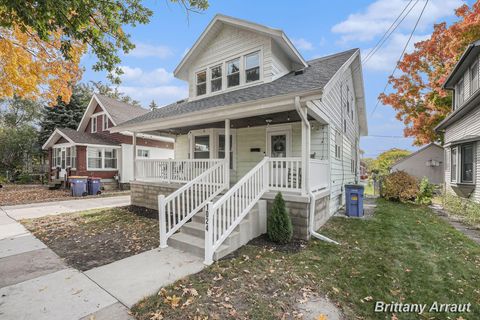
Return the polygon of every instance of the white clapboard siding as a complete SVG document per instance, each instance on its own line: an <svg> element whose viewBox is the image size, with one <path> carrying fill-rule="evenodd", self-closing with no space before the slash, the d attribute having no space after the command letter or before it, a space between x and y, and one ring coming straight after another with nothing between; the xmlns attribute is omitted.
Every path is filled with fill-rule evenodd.
<svg viewBox="0 0 480 320"><path fill-rule="evenodd" d="M261 64L263 77L263 81L267 82L289 72L288 61L275 47L272 51L273 42L271 38L265 35L246 30L232 26L224 25L215 37L204 45L203 51L195 60L189 70L189 95L191 99L195 97L196 81L195 77L197 72L209 66L222 63L227 60L233 59L257 50L261 50ZM239 63L242 65L243 61Z"/></svg>

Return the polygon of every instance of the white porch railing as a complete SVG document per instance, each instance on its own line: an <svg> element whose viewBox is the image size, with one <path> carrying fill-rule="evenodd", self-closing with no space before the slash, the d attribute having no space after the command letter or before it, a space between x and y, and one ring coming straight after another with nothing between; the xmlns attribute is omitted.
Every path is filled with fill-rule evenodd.
<svg viewBox="0 0 480 320"><path fill-rule="evenodd" d="M302 160L300 157L291 158L269 158L267 163L268 171L268 186L271 191L301 191L302 187L302 170L301 166Z"/></svg>
<svg viewBox="0 0 480 320"><path fill-rule="evenodd" d="M221 159L188 159L184 160L166 159L137 159L135 162L136 169L135 171L136 175L135 179L142 181L174 182L179 183L185 183L194 179L207 170L225 160Z"/></svg>
<svg viewBox="0 0 480 320"><path fill-rule="evenodd" d="M215 203L209 202L207 207L207 211L205 225L206 229L205 238L205 263L210 265L213 261L213 257L214 253L230 234L240 223L261 197L268 189L268 158L265 158L259 163L240 180Z"/></svg>
<svg viewBox="0 0 480 320"><path fill-rule="evenodd" d="M180 188L166 197L161 194L158 199L160 238L160 247L163 248L167 247L167 240L172 235L182 226L187 222L209 202L223 190L227 188L226 184L225 169L226 164L225 160L220 160L214 165Z"/></svg>
<svg viewBox="0 0 480 320"><path fill-rule="evenodd" d="M328 188L330 183L330 169L328 160L324 160L310 159L310 175L309 179L310 191L314 192L319 190Z"/></svg>

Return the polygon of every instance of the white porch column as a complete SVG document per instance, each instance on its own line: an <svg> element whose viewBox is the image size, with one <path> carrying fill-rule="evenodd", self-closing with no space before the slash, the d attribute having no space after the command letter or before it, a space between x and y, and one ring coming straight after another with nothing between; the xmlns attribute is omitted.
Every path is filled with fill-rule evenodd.
<svg viewBox="0 0 480 320"><path fill-rule="evenodd" d="M310 125L308 121L308 114L306 106L301 106L299 97L296 97L295 102L296 107L299 114L302 119L301 130L302 133L301 138L302 147L301 151L302 157L302 164L301 162L302 170L302 177L301 181L302 195L307 195L309 189L310 169L310 161L311 147L310 149L311 140Z"/></svg>
<svg viewBox="0 0 480 320"><path fill-rule="evenodd" d="M133 146L133 179L135 182L137 175L137 168L136 164L137 152L137 144L136 146L137 133L135 132L133 132L132 144Z"/></svg>
<svg viewBox="0 0 480 320"><path fill-rule="evenodd" d="M230 119L225 119L225 158L226 162L225 171L225 180L227 189L231 188L230 187L230 148L231 150L230 141Z"/></svg>

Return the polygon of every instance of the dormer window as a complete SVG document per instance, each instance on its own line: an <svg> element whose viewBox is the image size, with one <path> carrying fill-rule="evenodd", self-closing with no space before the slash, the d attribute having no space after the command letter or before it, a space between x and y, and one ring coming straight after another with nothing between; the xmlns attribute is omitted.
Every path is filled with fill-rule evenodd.
<svg viewBox="0 0 480 320"><path fill-rule="evenodd" d="M458 82L457 89L457 107L459 107L463 104L464 100L464 84L463 80L461 80Z"/></svg>
<svg viewBox="0 0 480 320"><path fill-rule="evenodd" d="M95 116L91 118L91 131L92 133L96 133L97 131L97 116Z"/></svg>
<svg viewBox="0 0 480 320"><path fill-rule="evenodd" d="M222 90L222 66L220 65L212 68L211 69L211 92L215 92L221 90Z"/></svg>
<svg viewBox="0 0 480 320"><path fill-rule="evenodd" d="M197 96L198 96L206 94L206 71L201 71L196 74L196 82Z"/></svg>
<svg viewBox="0 0 480 320"><path fill-rule="evenodd" d="M476 91L478 90L479 86L479 75L478 64L476 61L471 68L470 71L470 95L471 95Z"/></svg>
<svg viewBox="0 0 480 320"><path fill-rule="evenodd" d="M227 62L227 87L231 87L238 86L240 83L240 59L238 58Z"/></svg>
<svg viewBox="0 0 480 320"><path fill-rule="evenodd" d="M247 83L249 82L256 81L260 79L260 59L259 52L256 52L245 56L245 78Z"/></svg>
<svg viewBox="0 0 480 320"><path fill-rule="evenodd" d="M103 116L103 131L107 130L109 128L109 124L108 117L105 113Z"/></svg>

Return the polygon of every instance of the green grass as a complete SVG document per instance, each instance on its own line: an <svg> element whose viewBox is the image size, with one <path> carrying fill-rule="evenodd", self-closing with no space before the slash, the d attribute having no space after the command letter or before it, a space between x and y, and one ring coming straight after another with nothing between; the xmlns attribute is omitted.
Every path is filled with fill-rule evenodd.
<svg viewBox="0 0 480 320"><path fill-rule="evenodd" d="M138 303L132 310L137 319L149 319L156 314L161 314L166 319L203 319L207 314L211 318L225 319L232 318L268 319L291 318L297 310L297 302L303 299L305 291L325 295L338 304L347 319L391 319L393 314L373 313L375 301L414 303L471 303L473 312L462 314L395 314L400 319L463 319L477 319L480 312L480 247L433 214L428 208L407 204L393 203L378 199L378 206L374 217L368 220L333 218L321 229L321 233L340 242L339 246L316 240L310 241L306 249L297 253L283 253L261 247L247 246L241 249L237 258L221 261L199 273L181 280L161 292ZM181 299L175 308L168 299L175 295ZM191 288L197 289L198 295L189 294Z"/></svg>
<svg viewBox="0 0 480 320"><path fill-rule="evenodd" d="M366 183L364 191L365 195L368 195L373 196L374 194L373 182L370 180L368 180L367 185Z"/></svg>

